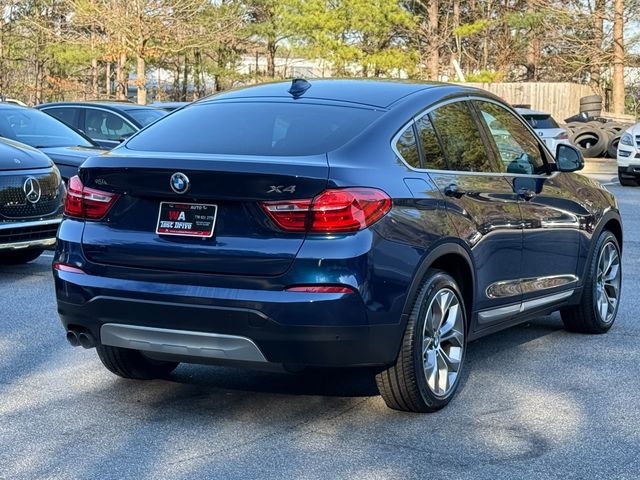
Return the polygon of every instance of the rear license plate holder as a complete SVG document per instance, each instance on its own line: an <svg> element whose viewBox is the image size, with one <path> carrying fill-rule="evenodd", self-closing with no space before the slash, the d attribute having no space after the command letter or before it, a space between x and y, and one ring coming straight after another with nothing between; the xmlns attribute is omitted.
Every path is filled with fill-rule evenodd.
<svg viewBox="0 0 640 480"><path fill-rule="evenodd" d="M156 234L161 235L166 235L190 237L209 238L213 236L217 213L217 205L209 204L183 203L177 202L161 202L159 208L158 219L156 229Z"/></svg>

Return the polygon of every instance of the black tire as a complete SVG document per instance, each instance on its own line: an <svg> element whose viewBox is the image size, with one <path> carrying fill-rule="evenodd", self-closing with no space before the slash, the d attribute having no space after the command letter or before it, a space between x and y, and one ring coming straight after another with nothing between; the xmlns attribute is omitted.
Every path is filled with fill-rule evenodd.
<svg viewBox="0 0 640 480"><path fill-rule="evenodd" d="M451 276L441 270L429 269L426 274L414 301L411 314L408 321L398 356L394 365L376 375L376 381L381 395L388 407L397 410L413 412L432 412L440 409L447 405L455 393L459 384L465 356L467 332L467 322L464 302L458 286ZM423 332L428 311L434 299L443 292L452 292L459 305L458 309L461 313L463 334L462 349L454 382L450 385L450 389L442 396L436 395L428 385L423 365ZM439 338L437 344L441 345Z"/></svg>
<svg viewBox="0 0 640 480"><path fill-rule="evenodd" d="M597 275L598 263L603 252L608 245L613 245L618 255L620 276L618 292L622 289L622 268L619 244L615 236L610 231L604 230L598 238L584 284L582 296L579 304L562 310L561 317L565 327L568 331L582 333L599 334L606 333L611 327L615 321L620 303L619 293L611 319L603 319L597 308L597 294L598 288Z"/></svg>
<svg viewBox="0 0 640 480"><path fill-rule="evenodd" d="M573 131L571 137L571 141L583 154L584 158L593 158L600 157L606 150L608 142L608 134L600 129L590 127L590 125Z"/></svg>
<svg viewBox="0 0 640 480"><path fill-rule="evenodd" d="M628 178L625 178L619 175L618 177L619 181L622 186L632 187L636 187L639 185L638 184L637 180Z"/></svg>
<svg viewBox="0 0 640 480"><path fill-rule="evenodd" d="M601 128L613 135L620 133L622 133L624 129L622 124L615 122L608 122L610 123L605 123Z"/></svg>
<svg viewBox="0 0 640 480"><path fill-rule="evenodd" d="M580 105L594 103L602 104L602 100L603 100L602 96L598 95L588 95L590 96L585 96L580 98Z"/></svg>
<svg viewBox="0 0 640 480"><path fill-rule="evenodd" d="M611 158L616 158L617 156L617 151L620 139L621 139L622 134L618 133L614 133L610 138L607 147L607 155Z"/></svg>
<svg viewBox="0 0 640 480"><path fill-rule="evenodd" d="M160 378L164 378L170 375L180 363L176 362L160 361L148 358L138 350L127 349L103 345L98 345L96 348L99 358L105 367L114 374L126 379L150 380Z"/></svg>
<svg viewBox="0 0 640 480"><path fill-rule="evenodd" d="M28 249L26 250L19 250L15 251L7 252L0 254L0 264L9 265L15 265L24 264L32 261L38 258L42 253L44 249Z"/></svg>

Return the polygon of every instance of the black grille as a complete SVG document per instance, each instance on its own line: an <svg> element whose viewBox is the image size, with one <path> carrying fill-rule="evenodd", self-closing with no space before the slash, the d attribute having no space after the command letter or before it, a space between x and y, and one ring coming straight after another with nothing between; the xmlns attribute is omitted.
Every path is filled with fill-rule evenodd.
<svg viewBox="0 0 640 480"><path fill-rule="evenodd" d="M51 214L57 211L60 205L61 200L60 195L60 179L59 174L55 171L50 171L44 174L38 174L34 175L24 174L7 175L0 176L0 216L7 218L32 218L44 216ZM35 178L39 183L41 190L41 195L39 201L32 203L28 201L24 187L25 183L29 177Z"/></svg>
<svg viewBox="0 0 640 480"><path fill-rule="evenodd" d="M640 149L640 135L637 135L635 138L636 142L636 144Z"/></svg>
<svg viewBox="0 0 640 480"><path fill-rule="evenodd" d="M4 244L38 240L55 238L59 224L57 224L32 226L26 227L21 227L17 226L14 228L0 229L0 245Z"/></svg>

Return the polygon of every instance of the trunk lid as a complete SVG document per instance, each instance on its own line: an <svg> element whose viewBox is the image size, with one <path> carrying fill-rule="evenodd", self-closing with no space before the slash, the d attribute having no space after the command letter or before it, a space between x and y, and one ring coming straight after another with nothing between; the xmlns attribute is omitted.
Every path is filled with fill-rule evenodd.
<svg viewBox="0 0 640 480"><path fill-rule="evenodd" d="M92 262L141 268L214 274L273 275L283 274L293 261L305 238L304 233L286 233L279 230L269 219L260 206L260 202L296 198L311 198L327 187L328 167L326 155L299 157L279 157L155 154L151 157L135 154L118 156L117 151L109 155L89 159L80 170L80 177L85 187L116 193L120 196L105 218L98 222L86 221L82 241L85 256ZM161 201L176 204L216 205L212 237L206 237L157 234ZM171 179L176 172L185 175L188 185L187 193L179 194L171 189Z"/></svg>

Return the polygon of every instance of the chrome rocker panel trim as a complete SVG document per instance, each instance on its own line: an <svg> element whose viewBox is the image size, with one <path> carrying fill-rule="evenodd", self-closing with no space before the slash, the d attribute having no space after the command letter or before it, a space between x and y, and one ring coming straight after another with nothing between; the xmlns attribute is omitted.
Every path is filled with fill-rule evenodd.
<svg viewBox="0 0 640 480"><path fill-rule="evenodd" d="M478 323L482 325L488 324L492 324L499 321L507 319L523 312L559 302L568 298L574 294L575 289L570 290L554 294L525 301L517 304L505 306L478 312Z"/></svg>

